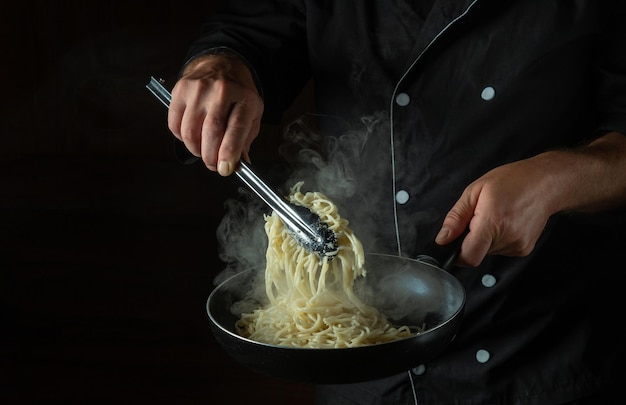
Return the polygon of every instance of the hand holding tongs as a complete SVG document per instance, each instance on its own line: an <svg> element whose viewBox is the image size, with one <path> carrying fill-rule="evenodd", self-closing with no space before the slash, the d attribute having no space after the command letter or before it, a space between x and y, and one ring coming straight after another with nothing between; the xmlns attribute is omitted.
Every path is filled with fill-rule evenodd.
<svg viewBox="0 0 626 405"><path fill-rule="evenodd" d="M294 237L307 249L323 257L327 256L332 258L338 251L336 234L318 216L305 207L290 203L278 195L262 180L255 174L249 164L241 160L234 173L273 210L274 210L291 232ZM152 77L146 88L169 109L171 95L156 78Z"/></svg>

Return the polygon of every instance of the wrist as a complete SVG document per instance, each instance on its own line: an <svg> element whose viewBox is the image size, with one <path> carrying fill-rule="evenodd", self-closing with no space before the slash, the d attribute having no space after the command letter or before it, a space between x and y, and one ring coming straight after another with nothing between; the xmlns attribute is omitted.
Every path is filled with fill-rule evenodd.
<svg viewBox="0 0 626 405"><path fill-rule="evenodd" d="M549 208L553 213L562 212L597 212L615 207L626 202L626 137L620 134L612 133L598 139L583 147L569 150L556 150L545 152L530 159L535 160L545 175L546 183L545 188Z"/></svg>
<svg viewBox="0 0 626 405"><path fill-rule="evenodd" d="M223 47L218 47L207 50L194 56L186 62L182 69L180 79L196 80L203 78L214 78L218 77L241 83L246 83L252 85L257 91L260 97L263 98L263 93L260 81L253 67L239 54L229 48Z"/></svg>

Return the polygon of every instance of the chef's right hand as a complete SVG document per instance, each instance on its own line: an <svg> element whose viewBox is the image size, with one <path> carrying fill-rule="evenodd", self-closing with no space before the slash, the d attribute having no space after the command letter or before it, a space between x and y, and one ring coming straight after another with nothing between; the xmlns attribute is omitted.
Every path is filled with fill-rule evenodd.
<svg viewBox="0 0 626 405"><path fill-rule="evenodd" d="M258 134L264 105L247 64L238 56L229 54L203 55L190 62L183 74L172 90L172 98L168 113L168 127L175 137L184 142L185 146L193 155L201 157L207 168L224 176L232 174L238 162L242 158L249 162L248 152L253 141Z"/></svg>

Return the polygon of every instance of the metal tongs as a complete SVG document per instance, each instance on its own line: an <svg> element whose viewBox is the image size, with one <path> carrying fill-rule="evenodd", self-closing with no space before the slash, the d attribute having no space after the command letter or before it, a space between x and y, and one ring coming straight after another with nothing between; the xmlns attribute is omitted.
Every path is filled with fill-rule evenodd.
<svg viewBox="0 0 626 405"><path fill-rule="evenodd" d="M318 216L305 207L290 203L285 198L281 197L260 178L247 163L241 160L234 173L276 213L297 241L308 250L317 254L322 257L333 257L338 253L337 236ZM164 88L161 80L152 77L146 88L169 109L172 95Z"/></svg>

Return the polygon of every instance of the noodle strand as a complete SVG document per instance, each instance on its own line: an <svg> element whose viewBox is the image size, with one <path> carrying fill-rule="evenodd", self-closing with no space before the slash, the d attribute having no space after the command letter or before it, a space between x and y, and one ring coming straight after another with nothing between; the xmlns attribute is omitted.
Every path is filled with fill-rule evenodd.
<svg viewBox="0 0 626 405"><path fill-rule="evenodd" d="M301 193L302 182L298 182L291 190L289 198L292 203L307 207L319 217L336 234L339 251L334 257L320 257L316 254L309 252L294 239L275 213L265 217L265 230L269 241L266 253L265 288L269 304L250 313L243 313L235 325L239 335L264 343L296 347L319 348L340 348L370 345L410 337L417 331L406 326L394 328L378 310L364 303L354 294L353 285L357 278L366 276L364 251L361 243L348 226L348 221L339 216L337 206L320 192Z"/></svg>

